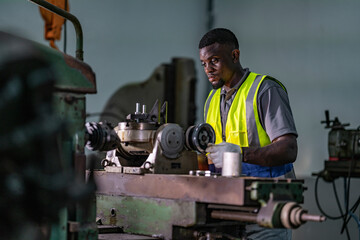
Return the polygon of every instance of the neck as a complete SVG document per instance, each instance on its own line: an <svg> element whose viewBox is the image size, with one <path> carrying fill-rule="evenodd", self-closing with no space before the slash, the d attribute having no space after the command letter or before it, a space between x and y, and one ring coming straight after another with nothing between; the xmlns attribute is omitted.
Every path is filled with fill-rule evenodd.
<svg viewBox="0 0 360 240"><path fill-rule="evenodd" d="M226 87L231 88L233 87L241 80L245 73L245 71L240 64L239 68L236 69L233 74L232 79L227 83L229 84L225 84Z"/></svg>

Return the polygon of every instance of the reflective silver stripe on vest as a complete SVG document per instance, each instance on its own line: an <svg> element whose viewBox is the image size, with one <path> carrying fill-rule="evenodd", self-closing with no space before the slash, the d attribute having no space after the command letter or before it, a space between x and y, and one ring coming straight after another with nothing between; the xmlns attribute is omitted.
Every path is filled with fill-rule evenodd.
<svg viewBox="0 0 360 240"><path fill-rule="evenodd" d="M260 142L255 119L253 105L254 97L258 86L263 76L264 75L257 75L250 89L246 99L246 112L247 126L249 146L260 146Z"/></svg>
<svg viewBox="0 0 360 240"><path fill-rule="evenodd" d="M213 96L217 90L212 90L211 94L208 98L206 102L205 109L205 117L204 121L206 122L207 121L207 117L208 111L210 104L211 101Z"/></svg>

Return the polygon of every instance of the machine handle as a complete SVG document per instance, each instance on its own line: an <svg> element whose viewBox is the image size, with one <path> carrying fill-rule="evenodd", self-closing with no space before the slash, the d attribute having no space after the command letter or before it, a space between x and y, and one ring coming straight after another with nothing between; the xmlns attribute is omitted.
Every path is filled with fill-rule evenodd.
<svg viewBox="0 0 360 240"><path fill-rule="evenodd" d="M79 21L75 16L64 10L54 5L43 0L28 0L30 1L62 17L72 22L74 26L76 34L76 58L79 60L83 61L83 34L81 25Z"/></svg>

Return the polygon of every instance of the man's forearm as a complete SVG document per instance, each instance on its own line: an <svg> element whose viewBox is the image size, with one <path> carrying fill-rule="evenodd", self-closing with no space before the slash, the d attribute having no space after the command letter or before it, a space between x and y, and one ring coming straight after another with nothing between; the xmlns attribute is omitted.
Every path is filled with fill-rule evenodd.
<svg viewBox="0 0 360 240"><path fill-rule="evenodd" d="M285 164L295 162L297 155L297 141L295 135L289 134L280 137L276 139L270 144L264 147L259 148L255 147L247 147L242 148L244 157L243 160L244 162L264 166L277 166Z"/></svg>

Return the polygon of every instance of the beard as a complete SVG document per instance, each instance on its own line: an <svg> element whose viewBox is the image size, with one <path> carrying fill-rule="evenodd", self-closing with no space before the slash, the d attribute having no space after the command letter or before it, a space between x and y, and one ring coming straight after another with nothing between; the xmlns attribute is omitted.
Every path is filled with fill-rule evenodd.
<svg viewBox="0 0 360 240"><path fill-rule="evenodd" d="M212 83L213 90L214 89L218 89L222 87L225 83L226 82L222 79L221 79L215 83Z"/></svg>

